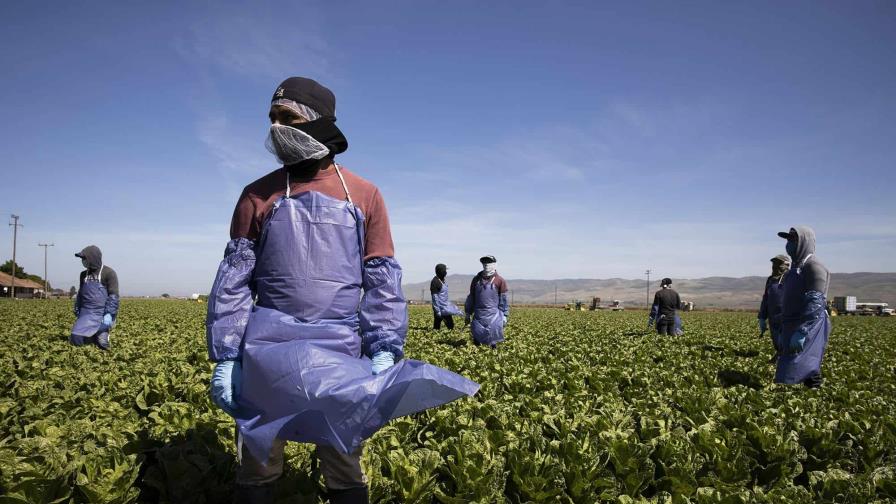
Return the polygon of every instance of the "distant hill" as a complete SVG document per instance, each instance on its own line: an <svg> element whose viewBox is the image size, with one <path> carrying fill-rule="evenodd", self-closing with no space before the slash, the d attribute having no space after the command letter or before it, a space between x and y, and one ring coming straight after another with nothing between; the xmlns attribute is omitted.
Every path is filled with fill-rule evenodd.
<svg viewBox="0 0 896 504"><path fill-rule="evenodd" d="M554 302L556 288L558 304L563 304L577 299L590 302L591 297L598 296L604 302L616 299L631 307L644 307L647 303L647 292L645 280L607 279L568 279L548 280L508 279L514 303L527 303L550 304ZM693 301L698 308L757 308L760 301L766 277L710 277L698 279L673 279L673 286L680 294L684 301ZM886 302L896 307L896 273L833 273L829 296L854 295L861 301ZM452 299L462 301L466 296L473 275L454 275L447 276L448 286ZM423 299L429 302L429 281L402 285L407 298L416 301ZM659 288L659 280L651 279L650 298L652 302L653 292Z"/></svg>

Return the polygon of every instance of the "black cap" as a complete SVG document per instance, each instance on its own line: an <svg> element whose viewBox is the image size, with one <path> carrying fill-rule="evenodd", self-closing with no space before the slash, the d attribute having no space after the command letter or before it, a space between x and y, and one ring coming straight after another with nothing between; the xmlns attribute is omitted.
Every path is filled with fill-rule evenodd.
<svg viewBox="0 0 896 504"><path fill-rule="evenodd" d="M288 99L310 107L322 116L328 116L335 117L336 100L332 91L312 79L301 77L290 77L282 82L275 91L272 98L272 101L279 99Z"/></svg>
<svg viewBox="0 0 896 504"><path fill-rule="evenodd" d="M494 256L490 255L488 255L480 258L480 263L484 264L491 263L495 263L497 262Z"/></svg>
<svg viewBox="0 0 896 504"><path fill-rule="evenodd" d="M778 232L777 235L782 238L790 240L793 239L797 239L798 235L795 229L793 228L789 228L791 229L787 232Z"/></svg>
<svg viewBox="0 0 896 504"><path fill-rule="evenodd" d="M663 278L661 282L661 286L670 285L672 284L672 280L671 279L667 277L668 278Z"/></svg>
<svg viewBox="0 0 896 504"><path fill-rule="evenodd" d="M782 254L779 254L769 260L772 262L778 261L778 262L790 264L792 262L791 261L790 257Z"/></svg>

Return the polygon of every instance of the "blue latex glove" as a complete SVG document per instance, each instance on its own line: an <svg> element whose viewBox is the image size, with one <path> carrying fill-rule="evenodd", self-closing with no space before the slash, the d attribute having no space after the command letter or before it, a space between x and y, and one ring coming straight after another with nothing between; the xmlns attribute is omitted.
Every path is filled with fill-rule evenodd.
<svg viewBox="0 0 896 504"><path fill-rule="evenodd" d="M802 351L804 347L805 342L807 335L803 331L797 330L790 336L789 341L788 348L791 353L798 353Z"/></svg>
<svg viewBox="0 0 896 504"><path fill-rule="evenodd" d="M376 375L394 365L394 355L390 352L382 351L375 354L372 359L372 373Z"/></svg>
<svg viewBox="0 0 896 504"><path fill-rule="evenodd" d="M654 325L655 321L653 317L649 317L647 326L650 327Z"/></svg>
<svg viewBox="0 0 896 504"><path fill-rule="evenodd" d="M760 331L760 336L764 334L768 329L767 324L767 320L762 318L758 318L758 323Z"/></svg>
<svg viewBox="0 0 896 504"><path fill-rule="evenodd" d="M112 318L111 314L104 314L102 321L102 330L104 331L108 331L112 326L113 321Z"/></svg>
<svg viewBox="0 0 896 504"><path fill-rule="evenodd" d="M502 324L504 326L506 326L508 320L506 316L501 316L503 317Z"/></svg>
<svg viewBox="0 0 896 504"><path fill-rule="evenodd" d="M216 364L211 380L210 387L210 394L213 401L217 405L227 413L233 416L238 408L238 400L241 390L241 362L232 360L226 360Z"/></svg>
<svg viewBox="0 0 896 504"><path fill-rule="evenodd" d="M79 317L79 311L80 311L78 306L76 306L73 308L73 312L75 316L75 317Z"/></svg>

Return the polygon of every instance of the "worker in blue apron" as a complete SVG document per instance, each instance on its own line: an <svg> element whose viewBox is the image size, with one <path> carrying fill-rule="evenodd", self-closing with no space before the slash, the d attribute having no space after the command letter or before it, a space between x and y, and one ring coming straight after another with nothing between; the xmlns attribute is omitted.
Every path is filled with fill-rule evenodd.
<svg viewBox="0 0 896 504"><path fill-rule="evenodd" d="M448 269L446 265L441 263L436 265L435 270L435 275L432 280L430 286L434 321L433 328L439 330L443 321L449 330L454 329L454 323L453 316L464 314L450 299L446 278Z"/></svg>
<svg viewBox="0 0 896 504"><path fill-rule="evenodd" d="M85 269L80 276L78 293L75 300L74 309L76 320L71 330L70 343L79 346L91 343L106 351L110 348L110 334L117 318L119 307L119 295L117 274L113 269L102 264L102 253L98 247L91 245L74 255L80 258Z"/></svg>
<svg viewBox="0 0 896 504"><path fill-rule="evenodd" d="M272 101L269 146L285 167L270 174L269 181L285 175L284 192L273 204L256 239L235 238L228 244L208 301L207 334L210 359L216 362L211 387L213 401L236 419L238 436L237 503L266 504L274 502L274 484L283 472L283 453L286 440L317 444L316 452L331 504L368 503L367 479L360 465L363 442L391 420L475 394L480 386L460 375L423 362L402 358L407 324L407 307L401 291L401 269L394 257L365 258L367 217L353 199L341 167L331 160L348 145L334 124L335 99L330 91L308 78L289 78L278 88ZM299 166L310 159L314 173L326 169L328 189L291 192L293 167ZM306 120L291 126L281 116L292 113ZM342 198L332 196L333 183L340 184Z"/></svg>
<svg viewBox="0 0 896 504"><path fill-rule="evenodd" d="M495 256L488 255L479 259L483 269L472 280L470 290L465 302L465 321L470 327L474 343L478 345L487 345L495 349L497 344L504 341L504 329L507 323L509 314L509 304L507 300L507 293L508 289L506 281L497 273Z"/></svg>
<svg viewBox="0 0 896 504"><path fill-rule="evenodd" d="M767 330L770 334L775 351L775 360L781 350L778 345L783 326L784 277L790 267L791 261L789 256L780 254L771 259L772 265L772 273L767 279L758 315L758 324L761 337Z"/></svg>
<svg viewBox="0 0 896 504"><path fill-rule="evenodd" d="M801 383L810 388L820 387L822 383L821 365L832 327L826 308L826 300L830 279L830 273L815 255L816 243L814 230L806 226L798 226L777 234L787 240L786 250L791 260L791 269L783 276L782 328L777 346L781 350L778 358L775 383L792 384Z"/></svg>

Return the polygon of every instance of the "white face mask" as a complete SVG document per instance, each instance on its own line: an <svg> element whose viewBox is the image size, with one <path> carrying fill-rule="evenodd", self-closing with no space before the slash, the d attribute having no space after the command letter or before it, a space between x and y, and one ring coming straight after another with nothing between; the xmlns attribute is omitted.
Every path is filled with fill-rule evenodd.
<svg viewBox="0 0 896 504"><path fill-rule="evenodd" d="M275 154L283 165L289 165L310 159L322 159L330 153L328 148L306 133L296 128L275 123L271 125L270 131L265 145L271 153Z"/></svg>
<svg viewBox="0 0 896 504"><path fill-rule="evenodd" d="M489 277L493 276L496 272L496 263L487 263L483 265L483 273L485 277Z"/></svg>

